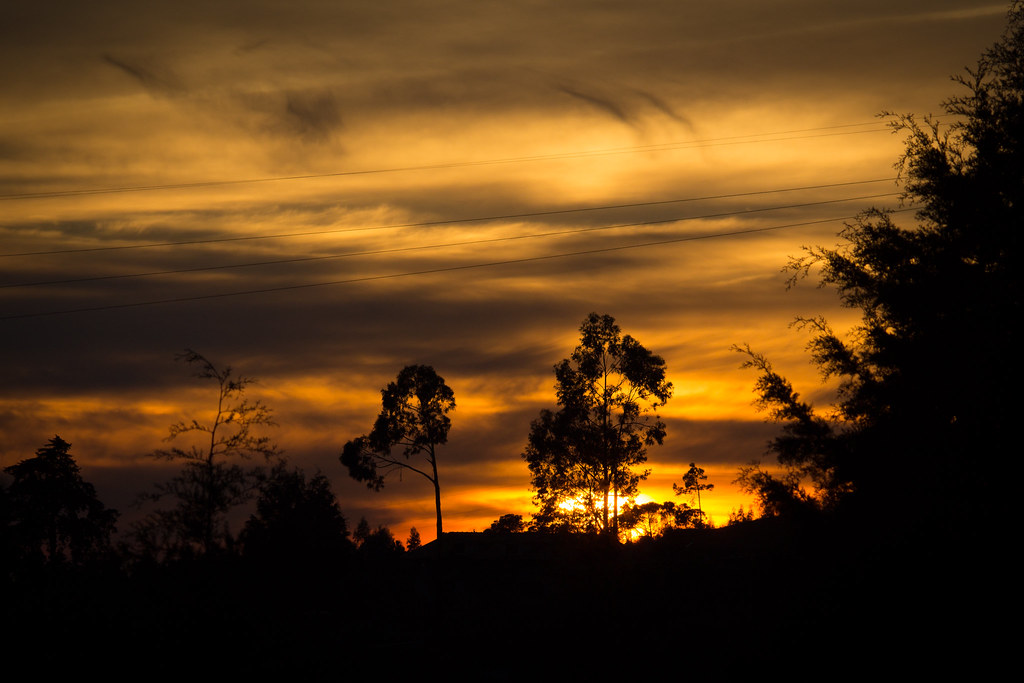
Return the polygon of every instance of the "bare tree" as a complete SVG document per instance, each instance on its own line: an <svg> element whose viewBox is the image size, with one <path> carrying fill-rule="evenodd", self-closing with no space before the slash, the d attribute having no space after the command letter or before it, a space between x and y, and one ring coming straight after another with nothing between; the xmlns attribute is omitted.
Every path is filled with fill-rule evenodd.
<svg viewBox="0 0 1024 683"><path fill-rule="evenodd" d="M257 486L261 467L243 467L242 462L256 458L269 460L280 455L278 447L267 436L256 434L260 428L275 426L270 409L260 401L251 401L245 397L246 389L257 381L252 378L234 375L230 367L219 368L197 352L187 349L178 358L193 367L196 378L215 381L217 388L216 406L208 423L193 419L172 424L166 442L193 437L191 445L157 450L150 455L159 460L184 463L181 472L166 483L158 484L154 491L141 495L141 500L157 501L167 498L176 500L172 508L154 511L137 526L137 535L142 541L161 549L187 554L208 554L227 545L231 539L226 520L227 512L252 498Z"/></svg>

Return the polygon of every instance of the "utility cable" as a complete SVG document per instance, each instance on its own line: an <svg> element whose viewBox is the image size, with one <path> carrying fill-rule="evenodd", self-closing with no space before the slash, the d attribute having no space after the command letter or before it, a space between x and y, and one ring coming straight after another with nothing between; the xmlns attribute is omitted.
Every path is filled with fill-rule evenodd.
<svg viewBox="0 0 1024 683"><path fill-rule="evenodd" d="M133 192L156 191L304 180L453 168L590 157L643 152L737 144L760 143L888 131L889 126L859 131L835 131L835 129L850 128L868 125L882 125L877 122L868 122L739 136L687 141L564 153L472 161L463 161L369 169L259 178L237 179L87 189L16 193L0 195L0 201L8 201L29 199L70 197ZM793 133L806 133L829 130L833 132L794 136Z"/></svg>
<svg viewBox="0 0 1024 683"><path fill-rule="evenodd" d="M0 320L11 320L142 307L148 306L279 292L327 286L359 283L485 268L620 251L709 239L729 237L850 220L857 216L843 216L812 221L694 236L680 237L634 244L503 260L378 275L240 291L171 298L165 299L77 308L52 311L0 316ZM892 210L896 213L914 210L910 208Z"/></svg>
<svg viewBox="0 0 1024 683"><path fill-rule="evenodd" d="M727 217L779 210L792 209L895 196L900 193L886 193L847 198L778 206L763 207L695 216L675 217L663 219L561 230L538 233L442 243L360 251L343 253L211 266L205 266L138 273L95 276L57 280L0 284L0 289L79 283L189 273L240 268L328 260L343 258L477 245L497 242L544 238L634 227L638 227L685 221Z"/></svg>
<svg viewBox="0 0 1024 683"><path fill-rule="evenodd" d="M159 248L257 240L278 239L356 232L424 227L527 218L627 208L637 208L680 203L737 198L779 193L834 188L838 187L896 181L896 177L884 178L775 189L642 202L563 209L452 219L447 219L378 226L354 227L315 231L307 231L266 235L249 235L180 241L48 250L0 254L0 258L67 254L106 251Z"/></svg>

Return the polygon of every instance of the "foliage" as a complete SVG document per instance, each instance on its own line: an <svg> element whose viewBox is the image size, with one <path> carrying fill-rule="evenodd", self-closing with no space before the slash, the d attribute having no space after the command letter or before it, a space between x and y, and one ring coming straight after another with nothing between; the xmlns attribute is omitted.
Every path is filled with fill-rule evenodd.
<svg viewBox="0 0 1024 683"><path fill-rule="evenodd" d="M774 475L764 470L756 462L741 468L738 477L733 483L738 484L743 492L754 495L758 506L764 516L793 516L811 513L820 509L821 500L808 493L801 484L801 477L798 469L790 468L780 475Z"/></svg>
<svg viewBox="0 0 1024 683"><path fill-rule="evenodd" d="M937 501L964 500L963 492L973 492L972 503L993 504L998 468L974 467L980 457L1001 457L1016 450L1010 431L1019 405L1020 371L1005 362L1007 350L1015 348L1014 326L1021 313L1020 247L1024 200L1024 5L1015 1L1010 10L1008 27L1001 41L982 55L976 68L954 80L967 91L943 104L949 120L888 115L895 131L905 134L905 152L896 164L904 189L904 202L916 208L917 227L898 227L892 212L870 209L840 233L843 243L835 248L813 247L789 264L793 282L817 272L821 285L835 288L843 305L861 311L861 322L843 339L822 318L800 319L797 324L812 332L809 353L825 379L837 381L838 395L833 413L822 418L763 358L746 347L747 365L762 372L757 388L761 401L785 427L770 449L788 472L781 480L755 468L740 477L767 502L766 515L792 503L834 507L841 502L859 502L861 509L878 508L899 498L905 509L938 509Z"/></svg>
<svg viewBox="0 0 1024 683"><path fill-rule="evenodd" d="M390 529L383 525L379 525L376 529L372 529L366 519L362 517L352 537L361 556L374 558L387 557L405 550L400 540L396 539Z"/></svg>
<svg viewBox="0 0 1024 683"><path fill-rule="evenodd" d="M346 522L326 477L319 472L308 480L301 470L288 468L283 462L273 468L268 476L260 483L255 512L246 523L239 538L245 556L292 567L309 569L322 563L337 562L353 548Z"/></svg>
<svg viewBox="0 0 1024 683"><path fill-rule="evenodd" d="M382 391L382 409L370 433L347 442L342 450L340 461L348 470L351 477L378 491L383 487L386 476L396 471L409 470L422 476L433 484L435 496L437 538L442 535L442 521L436 453L436 447L446 443L450 425L447 413L455 409L454 393L430 366L413 365L403 368L395 381L388 384ZM422 454L426 467L414 465L409 458ZM392 453L392 449L402 447L401 455Z"/></svg>
<svg viewBox="0 0 1024 683"><path fill-rule="evenodd" d="M662 525L663 513L662 505L653 501L641 504L624 504L619 517L620 532L628 533L636 530L641 536L654 537L660 535Z"/></svg>
<svg viewBox="0 0 1024 683"><path fill-rule="evenodd" d="M152 455L155 459L183 463L182 471L166 483L158 484L155 491L141 495L140 501L158 501L169 497L176 502L172 508L153 511L136 527L137 539L149 553L185 556L206 555L225 548L232 542L226 518L228 512L253 497L262 472L260 467L243 467L239 462L259 457L268 461L280 455L279 449L265 436L257 435L256 431L261 427L275 426L270 409L261 402L245 399L246 389L257 380L242 376L235 377L230 367L219 369L203 356L190 349L177 357L193 367L195 377L214 381L217 385L217 402L210 422L202 423L195 419L179 422L171 426L167 442L185 436L195 436L194 443L188 446L157 450Z"/></svg>
<svg viewBox="0 0 1024 683"><path fill-rule="evenodd" d="M833 424L815 413L813 406L801 399L788 380L776 373L768 360L748 347L739 350L750 356L742 367L756 369L762 373L755 386L759 408L769 411L772 418L782 424L782 433L773 440L769 447L786 472L781 477L762 470L757 462L741 469L736 481L744 491L755 495L764 514L770 516L835 504L851 487L851 483L842 480L836 470L839 451L846 446L836 435ZM807 492L802 485L806 480L813 484L816 495Z"/></svg>
<svg viewBox="0 0 1024 683"><path fill-rule="evenodd" d="M36 566L67 563L80 564L99 557L110 549L110 541L118 515L116 510L105 508L98 499L93 485L83 480L79 467L70 453L70 444L55 435L30 458L5 468L4 472L12 477L12 481L3 493L5 513L3 521L4 549L14 555L10 559L19 566Z"/></svg>
<svg viewBox="0 0 1024 683"><path fill-rule="evenodd" d="M691 461L689 470L683 475L683 482L681 486L673 483L673 489L677 495L689 495L692 503L695 499L698 515L702 520L704 516L701 505L700 496L701 491L710 491L714 489L714 484L707 484L701 483L707 480L707 476L704 469L697 466Z"/></svg>
<svg viewBox="0 0 1024 683"><path fill-rule="evenodd" d="M757 517L753 506L749 507L745 512L742 505L740 505L738 510L734 509L730 512L726 525L729 526L746 522L753 521Z"/></svg>
<svg viewBox="0 0 1024 683"><path fill-rule="evenodd" d="M409 536L406 542L407 550L411 551L421 547L422 543L420 534L415 527L411 527Z"/></svg>
<svg viewBox="0 0 1024 683"><path fill-rule="evenodd" d="M622 335L612 316L591 313L580 327L581 340L571 356L554 366L558 411L543 410L533 423L523 456L529 466L536 504L535 525L544 528L558 527L617 535L620 500L630 501L649 472L634 470L646 461L646 448L663 442L666 427L655 412L671 397L672 385L665 378L665 360L649 351L629 335Z"/></svg>
<svg viewBox="0 0 1024 683"><path fill-rule="evenodd" d="M620 531L628 538L634 531L642 537L653 538L661 537L668 529L702 528L706 525L700 512L684 503L676 504L673 500L660 503L650 501L642 504L625 503L621 512L619 521Z"/></svg>
<svg viewBox="0 0 1024 683"><path fill-rule="evenodd" d="M523 533L526 529L526 525L521 515L512 513L508 513L501 516L490 525L486 532L491 533Z"/></svg>

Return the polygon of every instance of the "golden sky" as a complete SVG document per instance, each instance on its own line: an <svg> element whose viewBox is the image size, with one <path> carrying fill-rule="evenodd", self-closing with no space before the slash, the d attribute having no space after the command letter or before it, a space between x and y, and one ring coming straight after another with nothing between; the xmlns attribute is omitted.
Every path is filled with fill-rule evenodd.
<svg viewBox="0 0 1024 683"><path fill-rule="evenodd" d="M433 491L413 474L375 494L349 479L337 459L342 443L371 429L382 389L407 363L431 364L457 395L450 440L439 456L446 530L480 530L505 512L531 513L527 469L520 456L533 416L554 403L552 366L576 346L578 326L590 311L614 316L624 332L665 358L676 393L667 407L668 438L649 453L652 474L642 492L666 501L691 460L705 467L717 489L702 501L717 523L746 499L731 487L738 466L760 457L774 430L751 405L753 380L731 345L750 343L820 406L829 401L802 349L807 338L788 326L795 316L826 314L838 330L856 319L810 282L787 292L781 267L805 245L833 245L843 221L868 206L897 207L894 165L902 146L877 114L938 112L957 87L950 80L1000 36L1007 5L935 0L843 3L578 0L517 2L312 2L36 3L8 0L0 10L0 342L0 458L4 467L24 459L56 433L65 439L105 503L125 512L134 496L164 476L147 458L177 419L208 416L214 394L173 359L186 346L261 381L252 393L274 407L281 426L273 433L297 466L329 475L352 527L362 515L405 538L411 525L433 538Z"/></svg>

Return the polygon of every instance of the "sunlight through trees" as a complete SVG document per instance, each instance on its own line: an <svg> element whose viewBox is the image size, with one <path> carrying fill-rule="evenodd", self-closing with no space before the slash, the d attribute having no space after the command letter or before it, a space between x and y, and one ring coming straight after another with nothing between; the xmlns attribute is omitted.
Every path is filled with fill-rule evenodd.
<svg viewBox="0 0 1024 683"><path fill-rule="evenodd" d="M666 428L656 412L672 396L672 384L666 380L665 362L628 335L623 336L612 316L591 313L580 327L580 343L568 358L555 365L557 411L545 410L534 420L523 457L529 465L537 510L533 522L540 527L564 527L604 533L617 537L620 504L637 496L639 482L646 478L649 471L635 469L645 463L647 447L662 443ZM566 508L565 501L575 501L579 504Z"/></svg>

